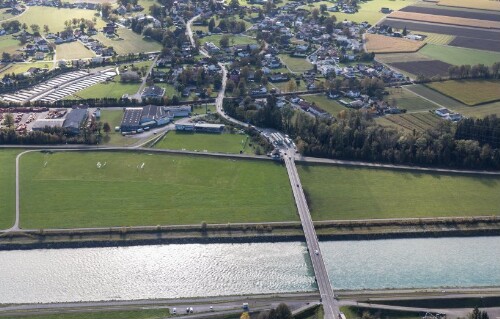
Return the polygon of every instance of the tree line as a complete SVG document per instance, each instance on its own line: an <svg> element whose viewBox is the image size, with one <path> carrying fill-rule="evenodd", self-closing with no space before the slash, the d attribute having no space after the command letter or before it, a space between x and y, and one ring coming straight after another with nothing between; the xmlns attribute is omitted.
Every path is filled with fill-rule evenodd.
<svg viewBox="0 0 500 319"><path fill-rule="evenodd" d="M398 164L448 167L474 169L500 169L500 152L497 139L500 120L495 116L489 116L482 120L465 121L456 126L448 121L441 121L438 126L422 132L416 131L409 132L380 126L366 113L352 110L340 112L337 119L317 118L288 107L276 108L276 97L270 96L265 107L255 108L251 104L247 107L234 100L224 100L224 109L228 115L257 126L274 128L282 131L294 138L299 152L308 156Z"/></svg>

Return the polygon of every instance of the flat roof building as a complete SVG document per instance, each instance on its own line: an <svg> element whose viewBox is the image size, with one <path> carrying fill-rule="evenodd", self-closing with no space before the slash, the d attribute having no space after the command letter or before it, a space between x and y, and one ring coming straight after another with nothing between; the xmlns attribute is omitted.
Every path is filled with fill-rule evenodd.
<svg viewBox="0 0 500 319"><path fill-rule="evenodd" d="M63 125L63 128L67 129L70 132L74 134L78 134L80 133L80 129L84 122L87 120L88 116L88 110L86 109L74 109L67 115Z"/></svg>
<svg viewBox="0 0 500 319"><path fill-rule="evenodd" d="M138 107L134 108L130 107L132 108L126 108L124 114L120 127L121 131L126 132L128 132L136 130L140 128L141 120L143 109L142 107Z"/></svg>

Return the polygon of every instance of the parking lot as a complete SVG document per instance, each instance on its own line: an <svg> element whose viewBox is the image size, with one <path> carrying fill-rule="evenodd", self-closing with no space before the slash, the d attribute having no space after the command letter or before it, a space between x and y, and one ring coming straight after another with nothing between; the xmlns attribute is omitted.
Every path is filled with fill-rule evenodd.
<svg viewBox="0 0 500 319"><path fill-rule="evenodd" d="M5 94L0 96L1 99L7 102L15 102L22 103L30 101L39 101L54 102L88 87L107 80L117 75L117 73L114 69L110 68L105 70L97 72L78 71L66 73L28 89L24 89L12 94Z"/></svg>

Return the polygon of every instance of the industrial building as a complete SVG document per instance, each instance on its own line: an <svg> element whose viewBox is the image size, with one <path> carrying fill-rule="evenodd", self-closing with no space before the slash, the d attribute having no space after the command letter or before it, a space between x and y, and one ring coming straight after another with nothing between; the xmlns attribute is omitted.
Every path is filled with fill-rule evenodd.
<svg viewBox="0 0 500 319"><path fill-rule="evenodd" d="M171 119L170 115L164 110L163 106L148 105L144 107L136 107L126 108L124 114L120 127L121 132L128 132L135 131L141 128L148 127L153 127L158 126L165 125L169 123Z"/></svg>
<svg viewBox="0 0 500 319"><path fill-rule="evenodd" d="M88 116L88 110L86 109L74 109L67 115L63 124L63 128L64 128L69 132L73 134L79 134L82 126L85 121L87 120Z"/></svg>
<svg viewBox="0 0 500 319"><path fill-rule="evenodd" d="M170 113L170 116L173 117L188 117L192 110L190 105L185 105L187 106L165 106L164 108L165 112Z"/></svg>
<svg viewBox="0 0 500 319"><path fill-rule="evenodd" d="M47 127L52 127L50 128L58 127L62 127L65 120L66 119L40 119L33 122L32 130L35 131L42 131Z"/></svg>
<svg viewBox="0 0 500 319"><path fill-rule="evenodd" d="M201 123L185 123L183 124L175 124L175 126L176 130L181 131L193 131L197 132L216 133L222 133L224 130L225 125L221 124Z"/></svg>
<svg viewBox="0 0 500 319"><path fill-rule="evenodd" d="M142 113L143 108L142 107L138 107L134 108L133 107L129 108L126 108L124 114L120 127L121 132L128 132L136 130L140 128L140 124Z"/></svg>

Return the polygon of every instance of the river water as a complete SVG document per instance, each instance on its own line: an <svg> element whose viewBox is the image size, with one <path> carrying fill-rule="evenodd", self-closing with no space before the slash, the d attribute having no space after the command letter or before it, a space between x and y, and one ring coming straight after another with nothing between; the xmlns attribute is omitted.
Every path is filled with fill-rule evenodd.
<svg viewBox="0 0 500 319"><path fill-rule="evenodd" d="M219 295L270 293L316 290L313 273L304 243L298 242L278 243L228 244L195 244L41 250L0 251L0 303L69 302L74 301L117 300L209 296ZM433 287L454 286L466 287L475 286L500 286L500 237L478 237L474 238L406 239L363 241L328 241L321 244L323 254L334 287L338 289Z"/></svg>

